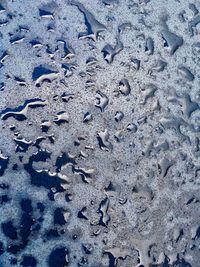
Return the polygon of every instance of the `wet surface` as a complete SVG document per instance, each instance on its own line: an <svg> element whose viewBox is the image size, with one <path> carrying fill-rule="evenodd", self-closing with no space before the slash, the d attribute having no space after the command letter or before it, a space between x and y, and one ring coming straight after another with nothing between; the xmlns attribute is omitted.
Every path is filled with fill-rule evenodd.
<svg viewBox="0 0 200 267"><path fill-rule="evenodd" d="M0 134L0 267L20 266L27 267L63 267L67 266L106 267L200 267L200 259L200 91L199 87L200 57L200 5L199 1L159 0L100 0L96 1L82 0L42 0L38 1L0 0Z"/></svg>

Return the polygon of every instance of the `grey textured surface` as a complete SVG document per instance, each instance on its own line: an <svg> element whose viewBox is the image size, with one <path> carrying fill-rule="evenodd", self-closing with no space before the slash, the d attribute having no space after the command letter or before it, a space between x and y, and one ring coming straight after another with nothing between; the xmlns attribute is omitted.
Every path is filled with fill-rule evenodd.
<svg viewBox="0 0 200 267"><path fill-rule="evenodd" d="M200 93L199 85L200 57L200 2L183 0L80 0L58 1L34 0L0 0L0 7L0 117L0 151L0 266L31 266L52 267L75 266L100 267L200 267L200 207L199 203L200 181Z"/></svg>

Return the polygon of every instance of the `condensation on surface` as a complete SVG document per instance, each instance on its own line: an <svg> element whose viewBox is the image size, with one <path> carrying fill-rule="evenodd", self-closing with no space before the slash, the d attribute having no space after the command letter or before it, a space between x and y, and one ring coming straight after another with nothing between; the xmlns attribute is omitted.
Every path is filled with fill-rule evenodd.
<svg viewBox="0 0 200 267"><path fill-rule="evenodd" d="M29 267L62 267L66 266L107 267L200 267L200 262L200 108L200 40L200 1L172 0L37 0L0 0L0 198L0 267L20 266Z"/></svg>

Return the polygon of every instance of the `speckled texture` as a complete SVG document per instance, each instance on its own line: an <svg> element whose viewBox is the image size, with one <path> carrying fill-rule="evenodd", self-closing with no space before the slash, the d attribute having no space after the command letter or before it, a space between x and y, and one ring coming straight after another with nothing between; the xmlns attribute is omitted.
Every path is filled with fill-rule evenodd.
<svg viewBox="0 0 200 267"><path fill-rule="evenodd" d="M199 40L200 28L200 1L174 0L69 0L48 1L44 0L0 0L0 152L0 266L47 267L81 266L96 267L200 267L200 207L199 203L200 183L200 93L199 87L200 57L200 44Z"/></svg>

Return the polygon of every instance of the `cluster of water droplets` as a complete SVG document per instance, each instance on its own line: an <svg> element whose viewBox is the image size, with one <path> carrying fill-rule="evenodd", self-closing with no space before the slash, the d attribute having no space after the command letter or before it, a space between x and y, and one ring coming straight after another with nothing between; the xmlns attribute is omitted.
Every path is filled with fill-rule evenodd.
<svg viewBox="0 0 200 267"><path fill-rule="evenodd" d="M200 52L199 32L200 16L200 5L197 1L127 0L100 0L16 1L0 0L0 127L1 131L0 148L0 266L62 267L68 266L107 267L199 267L200 233L199 217L200 167L200 92L199 88Z"/></svg>

